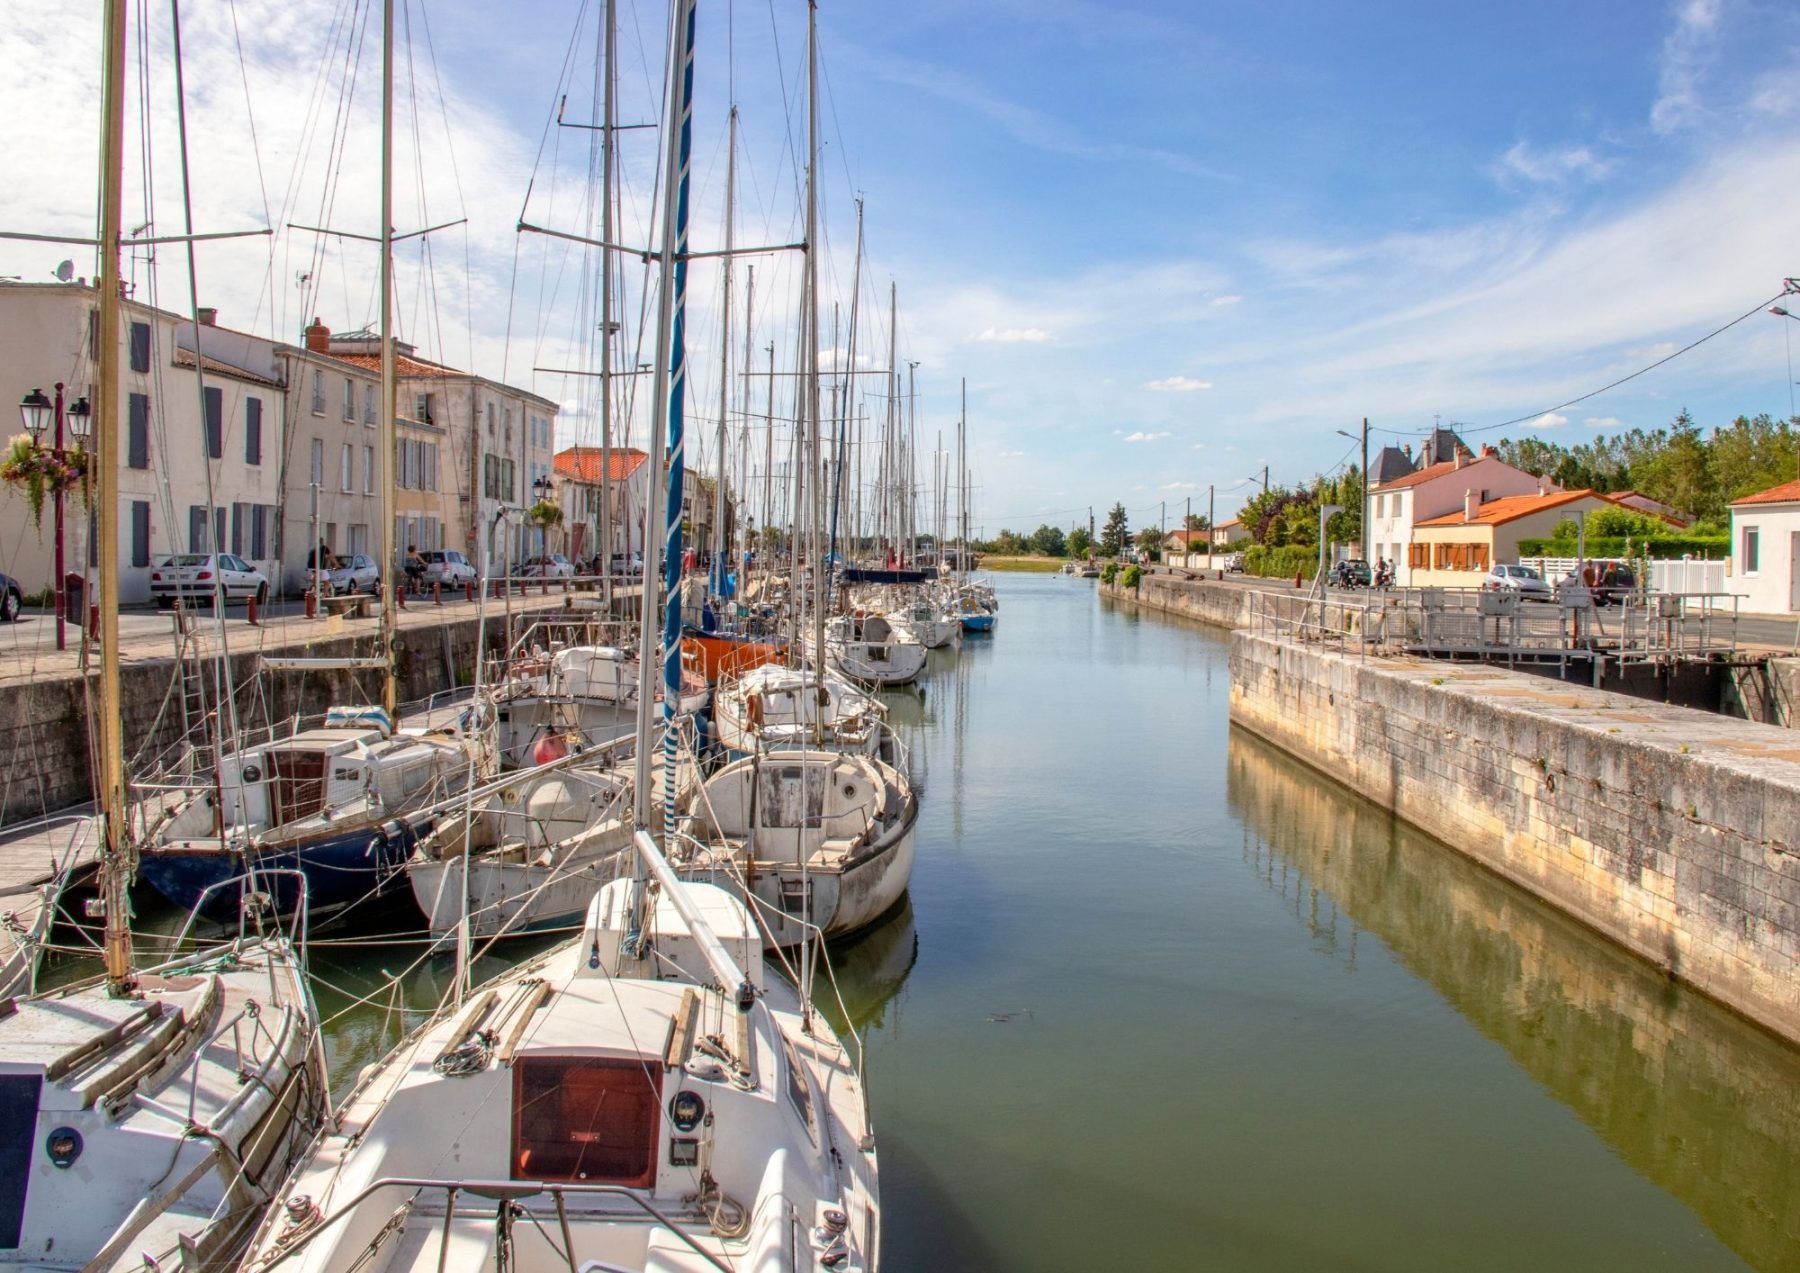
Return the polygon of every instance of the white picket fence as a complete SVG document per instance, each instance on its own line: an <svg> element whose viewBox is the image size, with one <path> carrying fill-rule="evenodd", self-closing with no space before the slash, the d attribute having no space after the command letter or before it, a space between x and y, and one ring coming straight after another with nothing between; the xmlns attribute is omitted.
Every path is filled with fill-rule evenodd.
<svg viewBox="0 0 1800 1273"><path fill-rule="evenodd" d="M1655 593L1680 594L1705 594L1742 593L1742 587L1733 587L1724 561L1688 559L1653 560L1648 561L1648 591ZM1520 559L1520 564L1534 567L1549 582L1554 584L1580 565L1577 558L1526 557Z"/></svg>

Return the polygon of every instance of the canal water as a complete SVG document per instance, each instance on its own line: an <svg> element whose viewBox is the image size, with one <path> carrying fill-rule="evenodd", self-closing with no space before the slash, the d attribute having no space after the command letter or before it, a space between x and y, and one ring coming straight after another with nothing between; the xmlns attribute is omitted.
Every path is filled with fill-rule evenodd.
<svg viewBox="0 0 1800 1273"><path fill-rule="evenodd" d="M888 696L923 793L911 898L875 930L833 951L844 1010L864 1035L880 1158L886 1270L1777 1269L1800 1267L1800 1055L1637 962L1326 778L1228 724L1227 638L1220 632L1097 599L1093 583L1059 576L999 575L999 631L934 656L921 691ZM335 1084L340 1093L448 988L449 964L399 940L374 947L321 944L313 955ZM541 938L483 960L485 976L545 946Z"/></svg>

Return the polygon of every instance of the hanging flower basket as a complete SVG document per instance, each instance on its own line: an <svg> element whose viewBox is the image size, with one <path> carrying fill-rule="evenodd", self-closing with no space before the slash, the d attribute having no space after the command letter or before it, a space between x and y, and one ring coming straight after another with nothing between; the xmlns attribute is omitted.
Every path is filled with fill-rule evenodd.
<svg viewBox="0 0 1800 1273"><path fill-rule="evenodd" d="M0 479L24 492L31 509L34 526L40 526L46 494L75 491L78 497L82 494L83 479L88 472L90 457L86 450L66 450L60 458L54 449L36 442L29 434L19 434L11 438L4 460L0 462Z"/></svg>
<svg viewBox="0 0 1800 1273"><path fill-rule="evenodd" d="M526 516L532 524L542 527L558 526L562 524L564 517L561 507L555 502L548 500L539 500L527 510Z"/></svg>

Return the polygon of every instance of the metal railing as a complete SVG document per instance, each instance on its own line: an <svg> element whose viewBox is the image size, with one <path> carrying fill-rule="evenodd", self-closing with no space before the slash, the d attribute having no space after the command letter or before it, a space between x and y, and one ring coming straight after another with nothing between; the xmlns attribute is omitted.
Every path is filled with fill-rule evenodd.
<svg viewBox="0 0 1800 1273"><path fill-rule="evenodd" d="M1529 599L1508 591L1426 588L1324 596L1316 589L1307 593L1256 591L1251 600L1252 630L1302 641L1329 644L1364 655L1409 653L1437 657L1474 657L1510 662L1610 662L1623 666L1719 660L1737 652L1738 597L1728 593L1622 595L1598 606L1588 589L1569 589L1550 602Z"/></svg>

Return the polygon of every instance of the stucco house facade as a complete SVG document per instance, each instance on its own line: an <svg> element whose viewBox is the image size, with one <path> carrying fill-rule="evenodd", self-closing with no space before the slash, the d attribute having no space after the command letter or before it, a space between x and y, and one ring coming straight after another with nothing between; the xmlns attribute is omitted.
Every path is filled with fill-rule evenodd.
<svg viewBox="0 0 1800 1273"><path fill-rule="evenodd" d="M1740 594L1744 610L1763 613L1800 613L1800 481L1789 481L1742 498L1731 505L1731 591Z"/></svg>
<svg viewBox="0 0 1800 1273"><path fill-rule="evenodd" d="M1472 491L1467 494L1462 509L1417 523L1403 563L1413 587L1480 587L1482 576L1493 564L1517 562L1522 539L1550 536L1562 518L1616 506L1605 495L1585 489L1509 496L1478 503Z"/></svg>
<svg viewBox="0 0 1800 1273"><path fill-rule="evenodd" d="M1501 498L1552 493L1559 489L1554 483L1504 463L1487 447L1478 458L1465 451L1387 482L1369 493L1369 543L1373 558L1393 562L1398 586L1429 585L1413 576L1415 529L1424 523L1464 509L1472 496L1476 506Z"/></svg>

